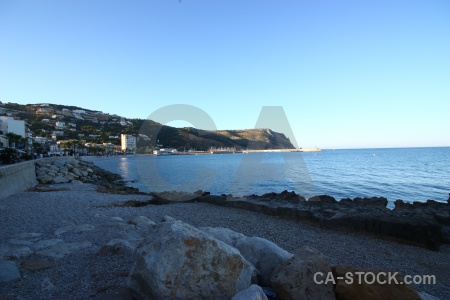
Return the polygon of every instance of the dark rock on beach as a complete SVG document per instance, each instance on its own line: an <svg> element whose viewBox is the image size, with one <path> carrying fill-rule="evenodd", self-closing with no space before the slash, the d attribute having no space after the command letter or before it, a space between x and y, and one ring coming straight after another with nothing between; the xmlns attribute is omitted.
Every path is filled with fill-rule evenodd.
<svg viewBox="0 0 450 300"><path fill-rule="evenodd" d="M430 200L425 203L414 202L413 204L407 204L400 200L395 201L396 208L392 210L386 208L387 199L382 197L344 199L338 202L333 197L326 195L315 196L305 201L303 197L292 192L285 191L278 194L272 192L261 196L253 195L241 198L207 195L201 197L197 200L220 205L245 209L307 223L323 228L365 233L371 234L381 238L414 245L438 251L441 245L449 241L450 208L448 204Z"/></svg>

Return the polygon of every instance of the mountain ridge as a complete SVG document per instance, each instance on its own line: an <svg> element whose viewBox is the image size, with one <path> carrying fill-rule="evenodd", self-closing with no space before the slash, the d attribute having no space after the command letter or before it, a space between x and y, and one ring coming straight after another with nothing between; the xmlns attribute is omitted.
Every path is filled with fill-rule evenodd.
<svg viewBox="0 0 450 300"><path fill-rule="evenodd" d="M117 145L121 144L119 137L121 133L137 135L137 152L143 152L149 148L153 148L157 144L172 148L181 149L209 150L211 148L233 148L237 150L252 149L256 150L267 149L295 149L290 140L283 133L279 133L267 128L257 129L222 130L206 130L189 127L179 128L163 125L151 120L135 118L127 118L117 115L75 106L42 103L32 104L0 103L0 114L24 120L33 137L41 136L46 137L55 136L55 140L74 139L82 140L93 143L111 143Z"/></svg>

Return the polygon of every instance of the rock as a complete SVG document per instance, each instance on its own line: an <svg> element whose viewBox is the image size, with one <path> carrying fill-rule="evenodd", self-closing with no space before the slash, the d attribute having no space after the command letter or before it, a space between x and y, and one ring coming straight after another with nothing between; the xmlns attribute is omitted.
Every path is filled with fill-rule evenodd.
<svg viewBox="0 0 450 300"><path fill-rule="evenodd" d="M234 231L230 229L221 227L201 227L199 229L207 233L224 242L229 245L234 247L237 242L241 239L246 237L246 236L240 233Z"/></svg>
<svg viewBox="0 0 450 300"><path fill-rule="evenodd" d="M84 242L60 243L59 243L52 247L42 250L36 253L38 254L49 257L56 258L61 258L69 254L74 251L85 248L91 247L93 243L86 241Z"/></svg>
<svg viewBox="0 0 450 300"><path fill-rule="evenodd" d="M2 260L1 262L0 260L0 283L5 283L7 282L19 280L21 278L20 275L19 271L15 263L11 261L6 260Z"/></svg>
<svg viewBox="0 0 450 300"><path fill-rule="evenodd" d="M128 278L128 286L142 299L229 299L238 292L250 286L255 270L240 254L237 250L208 234L198 229L180 221L167 221L158 224L148 237L140 245L136 251L137 258Z"/></svg>
<svg viewBox="0 0 450 300"><path fill-rule="evenodd" d="M55 230L54 235L57 235L58 236L67 232L71 231L76 227L73 225L68 225L61 227Z"/></svg>
<svg viewBox="0 0 450 300"><path fill-rule="evenodd" d="M66 164L66 160L64 159L56 159L58 160L54 160L52 163L54 167L62 167Z"/></svg>
<svg viewBox="0 0 450 300"><path fill-rule="evenodd" d="M383 197L378 197L364 198L356 197L358 198L354 198L353 201L356 205L368 205L375 206L386 207L388 203L388 201L387 199Z"/></svg>
<svg viewBox="0 0 450 300"><path fill-rule="evenodd" d="M144 216L138 216L128 221L129 224L133 224L137 226L147 226L152 227L156 225L157 224L146 217Z"/></svg>
<svg viewBox="0 0 450 300"><path fill-rule="evenodd" d="M425 292L419 292L420 299L423 300L440 300L440 299L429 294Z"/></svg>
<svg viewBox="0 0 450 300"><path fill-rule="evenodd" d="M33 242L23 240L11 239L7 242L11 245L14 246L25 246L29 247L33 246Z"/></svg>
<svg viewBox="0 0 450 300"><path fill-rule="evenodd" d="M232 297L232 300L267 300L267 298L264 292L260 286L253 284L248 288L244 290L243 290Z"/></svg>
<svg viewBox="0 0 450 300"><path fill-rule="evenodd" d="M337 203L337 202L334 197L327 195L317 195L319 196L314 196L308 199L307 204L328 204L333 204Z"/></svg>
<svg viewBox="0 0 450 300"><path fill-rule="evenodd" d="M21 271L26 271L35 272L51 268L53 267L53 264L51 262L44 260L26 260L21 263Z"/></svg>
<svg viewBox="0 0 450 300"><path fill-rule="evenodd" d="M4 245L0 245L0 260L3 256L5 258L12 259L16 259L28 256L32 254L34 252L28 246L16 245L10 245L2 244Z"/></svg>
<svg viewBox="0 0 450 300"><path fill-rule="evenodd" d="M42 240L36 243L34 246L35 251L39 251L44 249L52 247L60 243L61 243L65 242L61 239L50 239L46 240Z"/></svg>
<svg viewBox="0 0 450 300"><path fill-rule="evenodd" d="M99 300L126 300L135 299L133 296L132 292L127 288L123 288L116 291L112 293L107 293L100 295L96 295L96 299Z"/></svg>
<svg viewBox="0 0 450 300"><path fill-rule="evenodd" d="M333 283L325 284L317 284L314 280L314 274L320 272L326 276L331 270L324 256L318 250L304 245L292 258L286 261L274 269L271 278L271 285L279 299L335 299ZM355 299L364 299L356 297Z"/></svg>
<svg viewBox="0 0 450 300"><path fill-rule="evenodd" d="M45 277L41 283L41 288L44 290L51 290L56 288L56 286L50 281L49 277Z"/></svg>
<svg viewBox="0 0 450 300"><path fill-rule="evenodd" d="M270 241L266 239L258 237L246 237L240 239L235 245L235 246L246 260L254 265L259 272L258 283L262 286L270 286L270 277L273 270L279 265L292 257L293 255Z"/></svg>
<svg viewBox="0 0 450 300"><path fill-rule="evenodd" d="M75 174L71 172L68 172L67 176L68 175L69 175L73 177L75 179L77 179L81 176L78 176Z"/></svg>
<svg viewBox="0 0 450 300"><path fill-rule="evenodd" d="M399 299L416 300L414 299L420 300L420 296L411 286L402 283L401 277L397 275L398 284L393 283L389 284L388 283L382 284L375 282L371 284L365 282L363 274L361 282L360 282L355 272L363 272L366 274L371 273L376 276L381 272L389 273L389 271L355 269L356 268L337 266L332 268L334 277L337 278L343 276L345 279L336 279L335 294L338 300L361 299L373 300L378 299L395 300ZM353 274L353 283L351 284L345 282L346 277L344 275L349 273ZM380 281L388 280L388 276L380 276ZM370 281L377 278L371 276L367 278Z"/></svg>
<svg viewBox="0 0 450 300"><path fill-rule="evenodd" d="M65 183L69 182L69 179L66 178L62 176L56 176L52 179L51 183L55 183L56 184L61 183Z"/></svg>
<svg viewBox="0 0 450 300"><path fill-rule="evenodd" d="M29 233L21 233L16 236L16 239L32 240L36 241L35 240L41 239L39 238L43 235L40 233L36 233L33 232Z"/></svg>
<svg viewBox="0 0 450 300"><path fill-rule="evenodd" d="M204 195L198 198L198 201L212 204L249 210L293 220L318 225L322 228L367 233L381 238L418 246L433 250L438 251L442 243L448 240L446 235L441 234L442 229L450 223L450 205L430 200L426 203L415 203L408 208L399 210L397 205L395 211L385 208L386 198L361 198L354 201L346 198L337 203L334 198L324 195L312 197L307 201L301 201L294 203L284 200L280 201L272 199L284 198L281 194L271 193L260 196L252 195L242 199L236 199L227 202L227 196ZM286 192L284 197L289 196ZM397 204L402 205L400 200Z"/></svg>
<svg viewBox="0 0 450 300"><path fill-rule="evenodd" d="M82 175L79 169L77 168L73 168L72 171L72 173L78 176L78 177L82 176Z"/></svg>
<svg viewBox="0 0 450 300"><path fill-rule="evenodd" d="M83 232L90 231L94 230L95 228L93 225L89 224L81 224L76 226L75 226L73 230L75 233L79 233Z"/></svg>
<svg viewBox="0 0 450 300"><path fill-rule="evenodd" d="M162 218L161 222L172 222L176 221L174 218L167 215L166 215Z"/></svg>
<svg viewBox="0 0 450 300"><path fill-rule="evenodd" d="M129 254L133 253L135 249L127 240L121 239L112 239L97 252L97 254L101 255L102 254L109 254L107 253L114 254L118 254L129 253Z"/></svg>
<svg viewBox="0 0 450 300"><path fill-rule="evenodd" d="M76 233L80 233L92 230L96 228L92 225L88 224L82 224L78 225L67 225L59 228L55 230L54 234L58 236L68 232L72 231Z"/></svg>
<svg viewBox="0 0 450 300"><path fill-rule="evenodd" d="M65 176L63 177L69 180L70 181L74 180L75 179L74 175L73 177L70 173Z"/></svg>
<svg viewBox="0 0 450 300"><path fill-rule="evenodd" d="M129 224L133 224L140 235L142 237L147 237L149 234L153 229L156 224L157 223L155 223L144 216L138 216L128 221Z"/></svg>
<svg viewBox="0 0 450 300"><path fill-rule="evenodd" d="M38 179L40 183L45 184L51 182L53 178L53 176L47 175L39 178Z"/></svg>
<svg viewBox="0 0 450 300"><path fill-rule="evenodd" d="M81 170L80 169L81 176L86 177L87 177L89 173L85 171Z"/></svg>

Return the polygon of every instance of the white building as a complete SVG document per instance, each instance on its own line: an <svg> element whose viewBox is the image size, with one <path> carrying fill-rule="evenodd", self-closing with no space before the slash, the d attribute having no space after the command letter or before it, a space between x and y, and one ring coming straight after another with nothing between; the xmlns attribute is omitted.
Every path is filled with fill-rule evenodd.
<svg viewBox="0 0 450 300"><path fill-rule="evenodd" d="M57 121L59 122L56 122L55 128L60 129L65 128L66 125L65 122Z"/></svg>
<svg viewBox="0 0 450 300"><path fill-rule="evenodd" d="M135 152L136 148L136 137L132 135L125 134L121 134L121 147L122 151L130 151Z"/></svg>
<svg viewBox="0 0 450 300"><path fill-rule="evenodd" d="M103 145L105 148L105 153L110 155L114 154L115 145L111 143L103 143Z"/></svg>
<svg viewBox="0 0 450 300"><path fill-rule="evenodd" d="M43 144L44 143L45 143L49 140L45 137L34 137L34 142Z"/></svg>
<svg viewBox="0 0 450 300"><path fill-rule="evenodd" d="M16 120L12 117L0 116L0 133L1 135L5 135L8 133L12 133L17 134L23 137L26 137L25 132L25 122L22 120Z"/></svg>

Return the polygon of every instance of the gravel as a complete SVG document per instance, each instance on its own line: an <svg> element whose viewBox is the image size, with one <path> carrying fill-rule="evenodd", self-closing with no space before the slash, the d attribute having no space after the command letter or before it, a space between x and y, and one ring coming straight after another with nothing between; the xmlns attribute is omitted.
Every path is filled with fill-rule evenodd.
<svg viewBox="0 0 450 300"><path fill-rule="evenodd" d="M0 299L67 299L113 299L127 299L128 295L125 291L127 276L134 258L132 254L115 254L97 255L96 252L111 239L118 237L118 228L110 225L114 218L120 217L126 221L136 216L143 215L156 222L167 215L196 226L226 227L249 236L257 236L269 239L281 247L295 254L301 246L308 245L317 249L328 257L330 265L340 265L374 269L383 269L407 275L436 275L436 284L422 285L415 285L415 289L446 300L450 292L450 245L444 245L439 252L377 239L369 236L321 229L297 222L244 210L222 207L204 203L184 203L164 205L150 205L142 207L115 207L110 204L132 200L145 201L151 198L146 195L120 195L99 193L93 184L59 184L53 186L56 191L40 192L30 191L18 193L5 199L0 199L0 244L4 248L12 243L32 246L45 240L52 240L47 243L60 243L59 239L68 244L84 246L60 258L44 256L37 253L12 259L18 268L24 260L44 260L50 263L53 267L34 272L21 270L21 280L0 283Z"/></svg>

